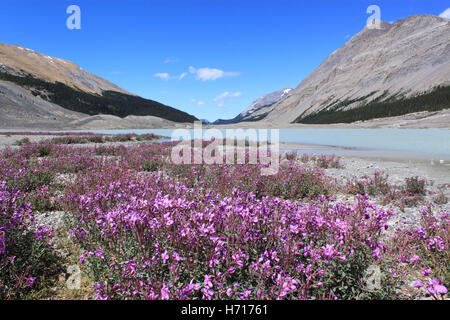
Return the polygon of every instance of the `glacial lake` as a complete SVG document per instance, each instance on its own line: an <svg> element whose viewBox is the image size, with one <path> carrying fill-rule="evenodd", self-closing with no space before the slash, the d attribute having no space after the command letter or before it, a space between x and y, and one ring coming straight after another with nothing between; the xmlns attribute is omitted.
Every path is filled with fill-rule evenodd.
<svg viewBox="0 0 450 320"><path fill-rule="evenodd" d="M319 148L315 149L307 148L304 152L313 153L329 153L354 155L363 154L377 156L393 156L411 158L409 157L417 158L443 160L450 161L450 129L279 129L279 142L298 143L319 146L330 146L339 147L342 149L332 150ZM93 130L93 132L103 134L134 133L139 134L148 133L152 133L168 137L172 137L173 129L150 129L148 130ZM193 129L187 129L188 130L193 138ZM219 129L225 137L225 129ZM268 134L270 141L270 128Z"/></svg>
<svg viewBox="0 0 450 320"><path fill-rule="evenodd" d="M279 138L280 142L305 144L309 146L303 150L300 146L297 152L312 153L383 157L407 159L442 160L446 163L450 163L450 129L279 129ZM72 132L92 132L100 134L119 134L134 133L138 134L151 133L171 138L174 131L180 129L127 129L123 130L66 130ZM193 137L193 129L184 129ZM270 140L270 128L267 132L268 138L260 140ZM219 129L225 138L226 129ZM181 138L175 134L174 138ZM327 148L331 146L336 148Z"/></svg>

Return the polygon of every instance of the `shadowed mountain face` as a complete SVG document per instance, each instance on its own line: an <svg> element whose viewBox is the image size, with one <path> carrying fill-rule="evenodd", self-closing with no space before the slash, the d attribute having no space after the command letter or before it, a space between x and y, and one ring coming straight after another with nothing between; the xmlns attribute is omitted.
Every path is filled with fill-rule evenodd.
<svg viewBox="0 0 450 320"><path fill-rule="evenodd" d="M0 129L13 128L19 129L23 128L32 129L39 129L39 127L47 128L62 129L69 127L69 123L80 119L86 116L86 115L68 110L50 102L35 96L26 89L10 82L0 80Z"/></svg>
<svg viewBox="0 0 450 320"><path fill-rule="evenodd" d="M8 90L0 93L3 100L12 100L22 112L12 113L12 103L0 104L0 121L6 121L6 109L8 105L10 121L16 113L18 123L30 118L21 118L20 114L24 112L23 108L29 108L29 115L36 114L34 109L38 109L45 101L74 112L92 116L104 114L124 118L128 116L151 116L175 122L194 122L196 118L186 113L154 101L146 99L133 95L113 84L82 69L74 63L57 58L50 57L22 47L0 44L0 80L20 86L37 99L26 99L24 94L9 96L14 91ZM46 109L48 113L55 108ZM56 125L57 121L52 121Z"/></svg>
<svg viewBox="0 0 450 320"><path fill-rule="evenodd" d="M397 110L396 115L423 110L410 108L411 103L417 104L415 97L434 90L439 86L444 87L450 85L450 20L430 15L423 16L412 16L405 20L400 20L393 24L382 23L379 30L366 28L355 36L343 47L336 51L284 99L275 104L264 119L270 123L281 124L294 122L325 123L335 122L330 114L335 114L356 108L362 113L365 106L377 106L381 103L392 103L403 100L404 110ZM442 110L448 102L447 90L440 90L437 95L445 98L439 103ZM327 120L313 121L315 117L325 115ZM381 116L389 116L389 111L385 111ZM362 120L357 117L350 117L353 121ZM379 112L373 112L373 117L380 116ZM435 93L429 106L434 103Z"/></svg>

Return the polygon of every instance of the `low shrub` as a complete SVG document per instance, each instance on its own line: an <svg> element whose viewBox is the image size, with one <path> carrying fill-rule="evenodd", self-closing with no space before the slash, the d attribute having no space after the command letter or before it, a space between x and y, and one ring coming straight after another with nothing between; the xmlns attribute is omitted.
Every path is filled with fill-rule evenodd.
<svg viewBox="0 0 450 320"><path fill-rule="evenodd" d="M364 177L360 180L354 178L347 182L346 189L348 193L353 194L357 194L366 195L364 194L373 195L387 195L391 191L391 187L388 183L388 175L384 174L385 173L377 170L374 174L373 178L368 176Z"/></svg>
<svg viewBox="0 0 450 320"><path fill-rule="evenodd" d="M156 162L149 161L146 161L142 162L142 170L150 172L157 171L159 166Z"/></svg>
<svg viewBox="0 0 450 320"><path fill-rule="evenodd" d="M433 198L433 202L439 205L443 205L448 203L448 198L445 194L443 190L441 189L435 194Z"/></svg>
<svg viewBox="0 0 450 320"><path fill-rule="evenodd" d="M412 195L426 195L426 187L425 189L426 184L426 180L420 178L416 176L417 177L406 178L405 183L405 192Z"/></svg>
<svg viewBox="0 0 450 320"><path fill-rule="evenodd" d="M33 221L32 211L30 205L19 201L24 195L18 190L11 190L4 181L0 181L0 299L19 299L24 298L33 290L37 290L44 284L46 280L55 276L57 271L58 258L51 246L49 242L53 236L53 230L43 226L36 226Z"/></svg>
<svg viewBox="0 0 450 320"><path fill-rule="evenodd" d="M134 138L138 141L150 141L155 140L159 138L160 137L152 133L148 133L150 134L146 134L138 135Z"/></svg>
<svg viewBox="0 0 450 320"><path fill-rule="evenodd" d="M31 143L30 139L28 137L24 137L26 138L21 139L17 141L16 141L15 145L20 146L24 145L25 144Z"/></svg>
<svg viewBox="0 0 450 320"><path fill-rule="evenodd" d="M33 191L42 186L47 186L51 184L54 178L54 174L48 171L44 171L37 169L32 169L27 171L22 175L9 181L9 187L17 189L23 192L28 192Z"/></svg>
<svg viewBox="0 0 450 320"><path fill-rule="evenodd" d="M285 159L289 160L290 161L296 160L297 158L297 153L295 152L289 152L285 154Z"/></svg>
<svg viewBox="0 0 450 320"><path fill-rule="evenodd" d="M39 157L43 157L47 156L51 153L52 149L52 146L50 145L39 145L37 148L37 152L39 156Z"/></svg>
<svg viewBox="0 0 450 320"><path fill-rule="evenodd" d="M280 168L279 172L275 175L265 176L257 180L255 194L259 197L269 196L295 200L306 198L314 198L320 195L330 195L332 188L332 181L325 178L324 173L316 168L305 168L295 164L292 164L285 168Z"/></svg>

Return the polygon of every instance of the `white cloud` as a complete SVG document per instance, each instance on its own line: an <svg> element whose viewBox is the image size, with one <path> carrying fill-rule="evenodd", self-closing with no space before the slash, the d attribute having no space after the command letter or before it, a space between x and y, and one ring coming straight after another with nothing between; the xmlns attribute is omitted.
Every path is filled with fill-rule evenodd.
<svg viewBox="0 0 450 320"><path fill-rule="evenodd" d="M224 71L218 69L210 68L201 68L196 71L196 79L204 81L215 80L216 80L223 77L224 75Z"/></svg>
<svg viewBox="0 0 450 320"><path fill-rule="evenodd" d="M192 102L197 104L198 105L203 105L206 103L203 101L197 101L197 100L193 98L194 99L191 99Z"/></svg>
<svg viewBox="0 0 450 320"><path fill-rule="evenodd" d="M240 92L231 93L227 91L217 96L214 100L214 102L215 102L229 98L238 97L242 96L242 93Z"/></svg>
<svg viewBox="0 0 450 320"><path fill-rule="evenodd" d="M224 99L230 95L231 94L227 91L228 92L225 92L217 96L214 100L214 102L217 102Z"/></svg>
<svg viewBox="0 0 450 320"><path fill-rule="evenodd" d="M229 77L239 76L241 74L238 72L226 72L219 69L213 68L203 68L197 69L191 66L190 65L189 70L190 74L195 74L195 79L203 81L212 81L216 80L220 78Z"/></svg>
<svg viewBox="0 0 450 320"><path fill-rule="evenodd" d="M450 8L447 9L439 15L440 17L450 19Z"/></svg>
<svg viewBox="0 0 450 320"><path fill-rule="evenodd" d="M175 57L170 57L166 59L165 58L164 63L168 64L166 63L176 63L180 61L180 59Z"/></svg>
<svg viewBox="0 0 450 320"><path fill-rule="evenodd" d="M170 75L167 73L158 73L154 75L154 76L159 78L163 80L168 80L170 79Z"/></svg>
<svg viewBox="0 0 450 320"><path fill-rule="evenodd" d="M189 66L188 72L184 72L177 76L172 76L167 73L159 73L155 74L155 77L158 77L163 80L176 79L180 80L184 78L190 74L194 75L195 79L203 81L203 82L208 81L213 81L221 78L238 76L242 73L236 72L227 72L214 68L203 68L197 69L193 66Z"/></svg>
<svg viewBox="0 0 450 320"><path fill-rule="evenodd" d="M189 74L186 72L184 72L178 76L172 76L168 73L159 73L155 74L155 77L157 77L163 80L178 79L180 80L187 76Z"/></svg>
<svg viewBox="0 0 450 320"><path fill-rule="evenodd" d="M225 104L225 100L231 98L236 98L242 96L242 93L240 92L231 93L227 91L223 93L214 98L214 102L217 102L219 107L223 107Z"/></svg>

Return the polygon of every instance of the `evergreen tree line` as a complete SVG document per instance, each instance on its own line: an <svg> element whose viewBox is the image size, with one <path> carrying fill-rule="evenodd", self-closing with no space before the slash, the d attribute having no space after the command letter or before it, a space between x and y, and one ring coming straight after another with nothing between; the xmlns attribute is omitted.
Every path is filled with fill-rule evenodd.
<svg viewBox="0 0 450 320"><path fill-rule="evenodd" d="M382 101L379 98L367 104L354 108L350 110L340 111L335 108L327 109L304 117L300 116L293 123L318 124L349 123L360 121L364 121L379 118L393 117L411 113L427 111L432 112L450 108L450 86L440 86L429 92L422 93L408 98L392 98ZM351 104L347 101L340 104L341 106Z"/></svg>

